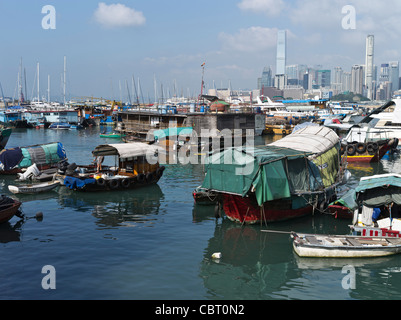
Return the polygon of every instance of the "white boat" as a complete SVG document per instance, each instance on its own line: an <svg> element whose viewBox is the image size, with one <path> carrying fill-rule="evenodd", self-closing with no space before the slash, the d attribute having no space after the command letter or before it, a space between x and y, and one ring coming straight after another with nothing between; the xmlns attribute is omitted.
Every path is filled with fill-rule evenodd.
<svg viewBox="0 0 401 320"><path fill-rule="evenodd" d="M37 184L22 185L18 186L10 185L8 187L9 191L15 194L33 194L52 190L57 187L60 183L60 181L56 180L54 181L53 181Z"/></svg>
<svg viewBox="0 0 401 320"><path fill-rule="evenodd" d="M301 257L326 258L356 258L379 257L387 256L401 253L401 239L392 237L367 237L343 235L326 235L308 234L292 233L291 236L293 239L293 248L297 255Z"/></svg>

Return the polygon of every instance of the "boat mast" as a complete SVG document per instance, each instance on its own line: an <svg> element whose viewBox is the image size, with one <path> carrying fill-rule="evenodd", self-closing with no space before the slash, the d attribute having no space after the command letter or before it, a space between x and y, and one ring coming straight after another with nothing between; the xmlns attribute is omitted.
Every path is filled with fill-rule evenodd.
<svg viewBox="0 0 401 320"><path fill-rule="evenodd" d="M38 100L36 101L40 102L40 90L39 79L39 75L40 69L39 62L37 62L37 98Z"/></svg>
<svg viewBox="0 0 401 320"><path fill-rule="evenodd" d="M64 56L64 71L63 88L63 93L64 103L64 107L66 104L66 56Z"/></svg>
<svg viewBox="0 0 401 320"><path fill-rule="evenodd" d="M48 91L47 89L48 93L48 101L46 102L50 103L50 76L48 73Z"/></svg>
<svg viewBox="0 0 401 320"><path fill-rule="evenodd" d="M199 99L199 103L202 97L203 100L202 96L203 94L204 82L204 70L205 62L201 65L202 69L202 74L201 89L201 93Z"/></svg>

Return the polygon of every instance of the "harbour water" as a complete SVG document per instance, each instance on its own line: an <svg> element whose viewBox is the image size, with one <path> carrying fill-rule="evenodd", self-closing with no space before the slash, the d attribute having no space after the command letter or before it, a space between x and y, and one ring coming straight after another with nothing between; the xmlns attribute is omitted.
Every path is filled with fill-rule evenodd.
<svg viewBox="0 0 401 320"><path fill-rule="evenodd" d="M69 299L196 300L215 300L336 299L398 299L401 295L401 256L371 259L301 259L293 253L289 233L267 233L260 230L291 231L336 234L348 233L350 221L319 214L301 219L268 225L241 226L226 219L215 219L214 208L194 205L192 190L202 182L204 174L202 165L176 165L167 165L163 176L157 185L135 190L119 192L87 193L74 192L62 187L56 191L30 196L17 196L23 202L22 211L28 217L34 217L37 212L43 212L42 222L32 218L20 222L15 216L8 224L0 226L0 300L22 299L65 300ZM99 143L116 143L115 139L99 138L100 128L89 128L84 130L46 130L24 129L14 130L7 147L31 145L56 141L63 143L70 163L86 164L93 160L91 152ZM363 167L351 167L352 178L344 189L354 187L361 176L396 170L397 159ZM52 266L55 271L55 288L46 289L42 286L46 273L42 273L43 266ZM1 194L10 195L7 186L14 182L15 177L0 177ZM210 258L214 252L222 252L220 260ZM348 280L350 275L354 276L354 282Z"/></svg>

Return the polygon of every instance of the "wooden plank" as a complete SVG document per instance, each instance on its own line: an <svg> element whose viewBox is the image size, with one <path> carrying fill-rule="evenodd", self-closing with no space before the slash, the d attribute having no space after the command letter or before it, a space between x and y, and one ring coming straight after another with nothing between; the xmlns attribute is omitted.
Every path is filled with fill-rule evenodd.
<svg viewBox="0 0 401 320"><path fill-rule="evenodd" d="M353 246L360 246L362 245L357 239L351 238L346 238L347 241Z"/></svg>
<svg viewBox="0 0 401 320"><path fill-rule="evenodd" d="M317 245L321 245L322 244L321 241L317 240L318 239L314 236L307 236L305 237L307 241L311 244Z"/></svg>

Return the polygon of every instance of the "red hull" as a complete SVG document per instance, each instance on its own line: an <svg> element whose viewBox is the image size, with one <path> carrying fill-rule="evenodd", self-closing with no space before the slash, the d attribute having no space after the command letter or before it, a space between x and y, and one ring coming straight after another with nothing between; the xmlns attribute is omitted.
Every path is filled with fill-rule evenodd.
<svg viewBox="0 0 401 320"><path fill-rule="evenodd" d="M311 215L313 211L313 207L308 205L308 206L298 209L291 209L291 200L285 201L281 200L275 203L273 202L265 203L262 209L249 198L244 198L240 196L223 194L223 208L226 215L229 219L237 222L251 224L259 222L275 222L287 220L305 216Z"/></svg>
<svg viewBox="0 0 401 320"><path fill-rule="evenodd" d="M347 207L339 205L332 205L328 207L329 213L333 215L337 220L337 218L344 219L352 219L353 215L353 212Z"/></svg>

